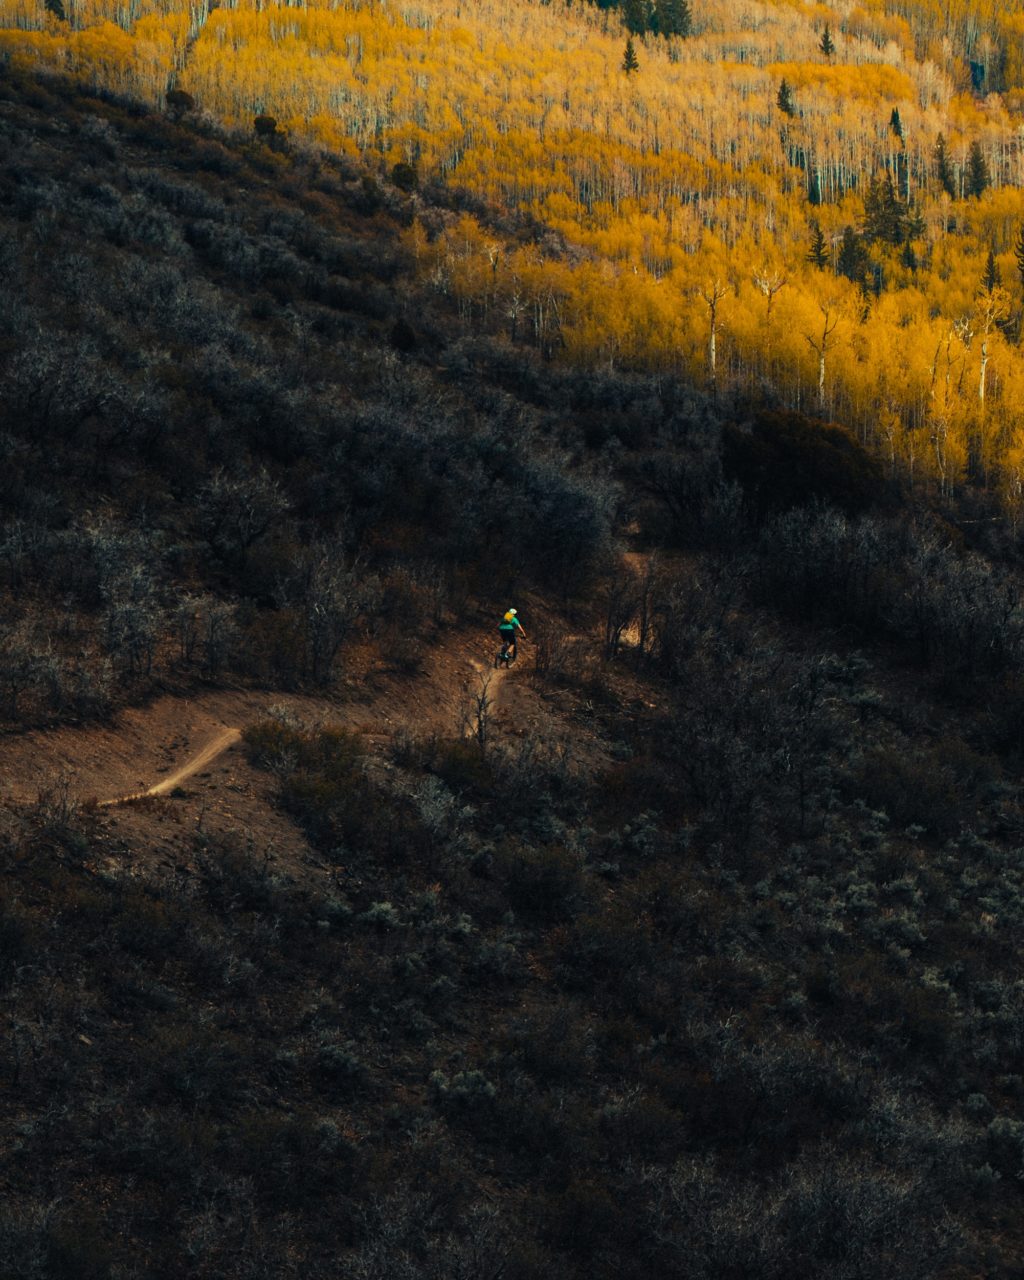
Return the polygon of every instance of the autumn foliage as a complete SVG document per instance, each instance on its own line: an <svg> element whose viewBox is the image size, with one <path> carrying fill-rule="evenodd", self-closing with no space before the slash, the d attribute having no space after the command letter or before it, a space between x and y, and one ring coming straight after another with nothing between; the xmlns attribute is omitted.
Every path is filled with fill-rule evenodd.
<svg viewBox="0 0 1024 1280"><path fill-rule="evenodd" d="M198 110L252 136L254 120L275 119L274 145L312 145L360 157L381 176L402 175L464 189L491 211L519 210L559 234L526 242L495 233L493 219L466 213L441 227L420 225L413 202L407 241L421 272L473 328L484 326L577 365L679 373L706 382L716 399L757 394L781 408L844 422L883 459L890 477L950 493L969 481L997 488L1015 512L1024 494L1024 366L1019 345L1024 281L1014 255L1024 217L1022 6L900 0L845 10L744 0L692 8L687 37L634 34L639 72L622 70L630 13L593 6L436 0L392 6L356 2L184 4L177 0L3 0L0 47L11 59L67 70L97 86L160 104L186 94Z"/></svg>

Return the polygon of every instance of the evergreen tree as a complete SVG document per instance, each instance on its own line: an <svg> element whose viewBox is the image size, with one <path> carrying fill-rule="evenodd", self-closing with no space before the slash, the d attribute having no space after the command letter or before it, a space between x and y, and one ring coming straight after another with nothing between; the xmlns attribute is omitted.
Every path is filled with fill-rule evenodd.
<svg viewBox="0 0 1024 1280"><path fill-rule="evenodd" d="M1001 283L1001 271L995 259L994 250L990 248L987 257L982 280L983 287L986 293L991 294Z"/></svg>
<svg viewBox="0 0 1024 1280"><path fill-rule="evenodd" d="M847 225L844 229L837 267L838 272L852 281L864 285L867 266L867 255L862 239L857 235L852 226Z"/></svg>
<svg viewBox="0 0 1024 1280"><path fill-rule="evenodd" d="M975 140L971 145L968 162L966 180L966 185L969 195L979 197L990 184L989 170L979 141Z"/></svg>
<svg viewBox="0 0 1024 1280"><path fill-rule="evenodd" d="M67 21L66 14L62 0L45 0L45 7L47 11L51 13L61 21Z"/></svg>
<svg viewBox="0 0 1024 1280"><path fill-rule="evenodd" d="M918 266L918 261L916 253L909 238L905 244L901 256L901 262L904 267L912 271L916 271Z"/></svg>
<svg viewBox="0 0 1024 1280"><path fill-rule="evenodd" d="M807 257L809 262L820 270L828 264L828 249L825 238L819 223L815 220L811 220L810 224L811 236L811 242Z"/></svg>
<svg viewBox="0 0 1024 1280"><path fill-rule="evenodd" d="M937 179L940 185L951 197L956 198L957 193L954 175L947 155L944 136L940 133L937 138L934 151L934 156Z"/></svg>
<svg viewBox="0 0 1024 1280"><path fill-rule="evenodd" d="M663 37L679 36L684 38L690 35L692 30L692 14L688 0L655 0L653 18L653 25L656 32Z"/></svg>
<svg viewBox="0 0 1024 1280"><path fill-rule="evenodd" d="M898 108L893 107L890 118L889 128L893 135L903 141L904 137L902 122Z"/></svg>
<svg viewBox="0 0 1024 1280"><path fill-rule="evenodd" d="M1024 225L1022 225L1019 232L1017 240L1014 247L1014 251L1017 268L1021 281L1024 286Z"/></svg>
<svg viewBox="0 0 1024 1280"><path fill-rule="evenodd" d="M796 113L795 103L792 95L792 91L787 81L783 79L779 87L776 100L777 107L785 114L793 117Z"/></svg>
<svg viewBox="0 0 1024 1280"><path fill-rule="evenodd" d="M906 236L906 215L896 196L890 173L886 173L873 176L865 197L865 205L863 234L867 241L881 240L894 245L902 244Z"/></svg>
<svg viewBox="0 0 1024 1280"><path fill-rule="evenodd" d="M622 65L622 70L628 75L633 73L639 70L639 63L632 38L629 38L626 45Z"/></svg>
<svg viewBox="0 0 1024 1280"><path fill-rule="evenodd" d="M827 57L830 57L835 51L835 45L831 33L829 25L826 23L819 44L819 51Z"/></svg>
<svg viewBox="0 0 1024 1280"><path fill-rule="evenodd" d="M649 30L652 24L652 10L649 0L624 0L622 12L624 21L628 31L632 35L640 35Z"/></svg>

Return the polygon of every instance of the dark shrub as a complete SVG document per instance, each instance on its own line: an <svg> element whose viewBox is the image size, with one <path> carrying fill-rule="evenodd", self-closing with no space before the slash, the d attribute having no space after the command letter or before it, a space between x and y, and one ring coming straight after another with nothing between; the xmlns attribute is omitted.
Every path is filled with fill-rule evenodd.
<svg viewBox="0 0 1024 1280"><path fill-rule="evenodd" d="M104 1239L94 1211L81 1209L66 1212L51 1224L47 1235L45 1275L53 1280L105 1280L110 1275L114 1259L112 1250Z"/></svg>
<svg viewBox="0 0 1024 1280"><path fill-rule="evenodd" d="M166 93L166 102L169 112L176 118L194 109L195 101L191 95L184 91L176 89L172 89Z"/></svg>
<svg viewBox="0 0 1024 1280"><path fill-rule="evenodd" d="M480 797L490 795L494 788L495 780L493 763L480 750L474 739L466 738L453 740L439 744L432 764L435 772L453 791L470 793Z"/></svg>
<svg viewBox="0 0 1024 1280"><path fill-rule="evenodd" d="M419 182L417 172L413 166L404 162L399 162L394 165L391 171L391 179L394 185L406 193L410 193L418 188Z"/></svg>
<svg viewBox="0 0 1024 1280"><path fill-rule="evenodd" d="M740 483L749 507L762 516L817 502L827 502L850 515L891 504L892 496L880 465L844 428L806 417L798 412L770 412L757 415L748 431L738 426L726 426L723 437L723 468L726 478Z"/></svg>
<svg viewBox="0 0 1024 1280"><path fill-rule="evenodd" d="M560 846L534 847L510 844L504 847L496 860L510 903L516 912L532 919L548 922L555 922L569 918L584 898L585 884L580 856Z"/></svg>
<svg viewBox="0 0 1024 1280"><path fill-rule="evenodd" d="M33 951L36 940L36 928L34 920L17 901L0 901L0 989L4 989L14 980L16 967L25 962Z"/></svg>
<svg viewBox="0 0 1024 1280"><path fill-rule="evenodd" d="M393 348L397 351L404 353L415 351L418 342L416 332L406 320L399 318L392 327L390 334L390 341Z"/></svg>
<svg viewBox="0 0 1024 1280"><path fill-rule="evenodd" d="M851 794L865 801L871 808L884 811L897 830L916 824L939 839L954 835L962 826L972 824L979 796L996 781L992 762L959 742L943 741L923 750L879 746L870 751L854 771L850 782Z"/></svg>

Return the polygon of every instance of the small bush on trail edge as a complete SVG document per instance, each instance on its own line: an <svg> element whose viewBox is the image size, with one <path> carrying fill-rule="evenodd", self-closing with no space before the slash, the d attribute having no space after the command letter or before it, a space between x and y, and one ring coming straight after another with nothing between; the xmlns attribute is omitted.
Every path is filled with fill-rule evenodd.
<svg viewBox="0 0 1024 1280"><path fill-rule="evenodd" d="M482 753L474 739L464 738L438 743L430 765L451 790L482 798L492 794L495 784L494 768L492 762Z"/></svg>
<svg viewBox="0 0 1024 1280"><path fill-rule="evenodd" d="M338 728L328 728L312 731L290 725L281 720L267 719L245 727L242 736L252 762L263 768L277 768L286 761L292 770L313 770L332 777L348 776L362 756L362 748L356 736Z"/></svg>

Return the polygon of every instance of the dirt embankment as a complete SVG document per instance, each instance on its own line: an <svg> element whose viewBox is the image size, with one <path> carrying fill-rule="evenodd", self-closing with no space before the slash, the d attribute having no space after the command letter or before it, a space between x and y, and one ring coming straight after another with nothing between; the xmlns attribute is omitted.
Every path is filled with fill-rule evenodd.
<svg viewBox="0 0 1024 1280"><path fill-rule="evenodd" d="M386 669L368 652L352 654L348 673L331 693L322 697L243 690L209 690L188 697L163 695L142 706L122 710L110 724L29 732L0 739L0 806L30 803L60 783L76 801L97 806L111 861L181 863L195 828L240 836L264 855L291 863L310 861L309 850L293 825L273 807L273 779L251 767L238 746L244 727L271 713L287 712L306 724L333 724L365 736L368 751L379 753L396 734L422 735L473 733L482 690L494 730L502 733L514 719L517 730L550 721L550 713L518 669L494 671L489 637L479 632L448 637L425 656L420 672L408 673Z"/></svg>

